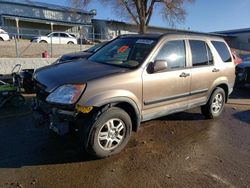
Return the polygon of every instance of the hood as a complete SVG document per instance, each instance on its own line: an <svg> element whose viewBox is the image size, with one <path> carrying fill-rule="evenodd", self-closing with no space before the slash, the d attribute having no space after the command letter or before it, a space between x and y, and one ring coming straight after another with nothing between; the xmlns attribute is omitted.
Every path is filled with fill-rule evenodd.
<svg viewBox="0 0 250 188"><path fill-rule="evenodd" d="M109 65L100 63L92 62L85 59L86 60L71 61L73 62L52 65L38 69L35 71L34 75L34 79L45 87L46 92L50 92L57 87L61 86L62 85L67 84L86 83L91 80L113 74L125 72L129 70L128 68L123 68L116 66Z"/></svg>
<svg viewBox="0 0 250 188"><path fill-rule="evenodd" d="M66 54L62 56L61 55L60 61L62 62L71 60L83 58L87 58L91 55L93 54L89 52L80 51L82 52L79 52Z"/></svg>

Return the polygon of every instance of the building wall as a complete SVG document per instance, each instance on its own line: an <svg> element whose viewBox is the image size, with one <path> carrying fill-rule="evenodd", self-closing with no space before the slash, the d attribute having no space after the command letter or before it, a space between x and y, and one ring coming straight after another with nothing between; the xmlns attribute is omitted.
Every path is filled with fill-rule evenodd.
<svg viewBox="0 0 250 188"><path fill-rule="evenodd" d="M0 14L14 15L18 16L35 18L40 19L52 20L66 22L70 22L90 24L92 16L91 15L75 13L73 12L68 12L56 10L50 10L42 8L28 6L15 4L9 4L5 2L0 2Z"/></svg>
<svg viewBox="0 0 250 188"><path fill-rule="evenodd" d="M127 34L134 34L138 33L138 29L137 25L114 21L98 20L94 20L92 21L95 31L96 35L96 38L100 39L104 39L105 36L107 39L115 37L120 35ZM147 32L150 33L164 33L173 31L173 29L164 28L154 27L150 27L149 25ZM102 38L98 38L101 36L102 36Z"/></svg>
<svg viewBox="0 0 250 188"><path fill-rule="evenodd" d="M88 32L91 27L91 20L94 15L82 12L75 12L70 10L70 7L68 10L64 9L53 10L49 8L44 7L40 7L28 5L22 5L13 3L3 2L0 1L0 27L1 27L13 36L17 34L16 23L16 16L19 20L19 29L20 37L29 39L35 36L40 35L44 35L47 33L51 32L51 23L53 23L53 31L63 31L67 32L72 33L79 37L80 35L80 31L79 27L83 27L84 32L83 32L82 36L89 36Z"/></svg>
<svg viewBox="0 0 250 188"><path fill-rule="evenodd" d="M227 35L234 36L226 41L228 42L228 43L231 48L235 48L236 49L250 51L250 32L241 32L243 33L231 34L230 33ZM222 33L225 34L227 33Z"/></svg>

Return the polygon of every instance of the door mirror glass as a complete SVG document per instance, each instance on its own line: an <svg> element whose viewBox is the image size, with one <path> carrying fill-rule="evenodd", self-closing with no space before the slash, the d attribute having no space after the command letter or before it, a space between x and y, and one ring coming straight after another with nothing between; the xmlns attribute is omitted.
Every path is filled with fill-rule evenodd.
<svg viewBox="0 0 250 188"><path fill-rule="evenodd" d="M152 64L152 73L163 71L167 69L168 68L168 64L166 60L155 60Z"/></svg>

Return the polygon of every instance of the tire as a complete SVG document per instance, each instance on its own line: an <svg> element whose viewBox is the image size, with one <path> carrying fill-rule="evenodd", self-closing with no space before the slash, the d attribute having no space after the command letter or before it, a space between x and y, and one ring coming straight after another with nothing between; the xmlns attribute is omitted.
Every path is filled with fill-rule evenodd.
<svg viewBox="0 0 250 188"><path fill-rule="evenodd" d="M43 40L42 40L38 43L49 43L47 41Z"/></svg>
<svg viewBox="0 0 250 188"><path fill-rule="evenodd" d="M0 37L0 41L4 41L3 38Z"/></svg>
<svg viewBox="0 0 250 188"><path fill-rule="evenodd" d="M206 119L212 119L218 117L222 112L224 107L225 101L225 92L222 88L218 87L217 87L212 94L209 99L206 105L202 106L201 107L201 111L203 115L204 115Z"/></svg>
<svg viewBox="0 0 250 188"><path fill-rule="evenodd" d="M131 118L129 116L125 111L120 108L115 107L111 107L99 115L93 124L91 130L85 133L85 138L89 136L89 140L87 144L87 152L93 156L99 158L105 158L112 155L119 153L127 144L129 140L131 134L132 126Z"/></svg>
<svg viewBox="0 0 250 188"><path fill-rule="evenodd" d="M75 42L69 41L67 44L73 45L74 43Z"/></svg>

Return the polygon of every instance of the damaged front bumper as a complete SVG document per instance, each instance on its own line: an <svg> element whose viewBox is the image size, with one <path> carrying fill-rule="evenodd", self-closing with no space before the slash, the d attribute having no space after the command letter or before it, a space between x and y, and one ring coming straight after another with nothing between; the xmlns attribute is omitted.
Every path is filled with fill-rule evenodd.
<svg viewBox="0 0 250 188"><path fill-rule="evenodd" d="M52 130L58 134L63 135L67 134L70 130L74 129L74 123L77 117L78 113L78 112L74 110L62 109L52 106L45 102L35 99L33 103L33 119L37 126L47 126Z"/></svg>

